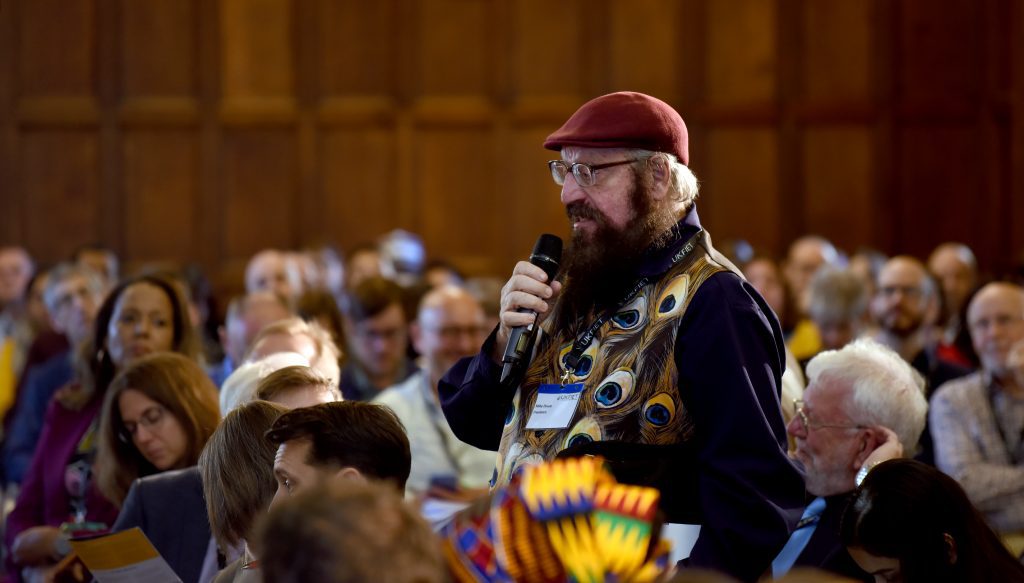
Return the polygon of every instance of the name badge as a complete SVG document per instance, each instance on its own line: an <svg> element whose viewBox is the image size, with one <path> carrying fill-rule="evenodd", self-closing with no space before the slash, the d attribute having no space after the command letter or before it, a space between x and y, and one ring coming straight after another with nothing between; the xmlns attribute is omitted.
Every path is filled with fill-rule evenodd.
<svg viewBox="0 0 1024 583"><path fill-rule="evenodd" d="M539 387L536 401L526 426L529 430L560 429L567 428L572 421L584 387L583 383L574 383L565 385L555 384L543 384Z"/></svg>

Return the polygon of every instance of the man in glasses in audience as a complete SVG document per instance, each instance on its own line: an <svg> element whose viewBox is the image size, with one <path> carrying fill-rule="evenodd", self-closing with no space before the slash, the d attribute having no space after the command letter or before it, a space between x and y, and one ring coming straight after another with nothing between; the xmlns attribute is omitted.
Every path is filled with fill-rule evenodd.
<svg viewBox="0 0 1024 583"><path fill-rule="evenodd" d="M603 455L620 481L656 486L661 490L661 507L669 521L702 525L687 564L724 570L745 581L760 578L783 543L803 504L803 485L799 472L786 455L786 437L779 401L780 376L784 367L783 339L778 321L762 298L712 245L696 214L697 180L689 168L688 135L683 119L671 106L646 94L622 92L599 97L585 104L543 144L561 155L548 163L573 233L561 275L551 282L536 264L518 262L502 294L500 323L475 357L459 361L441 381L440 392L446 415L457 437L482 449L499 450L495 481L505 485L522 466L562 455ZM536 313L541 328L529 366L501 381L503 355L513 328L534 323Z"/></svg>
<svg viewBox="0 0 1024 583"><path fill-rule="evenodd" d="M430 291L421 299L416 320L409 327L414 347L421 356L421 369L406 380L382 392L373 402L391 407L405 427L411 441L412 465L406 490L411 494L447 499L467 499L487 486L493 472L495 455L462 442L454 435L440 408L437 392L437 385L442 375L461 358L474 355L486 336L484 311L477 300L464 289L450 284Z"/></svg>
<svg viewBox="0 0 1024 583"><path fill-rule="evenodd" d="M996 282L987 285L977 292L968 307L966 325L983 368L978 372L942 385L933 396L930 423L935 445L936 466L959 481L970 499L986 517L994 528L1002 533L1024 534L1024 288L1010 283Z"/></svg>
<svg viewBox="0 0 1024 583"><path fill-rule="evenodd" d="M898 256L888 260L879 273L876 292L870 303L871 314L878 327L872 337L895 351L924 377L926 399L939 386L951 380L968 374L971 370L944 359L937 353L939 334L936 324L940 309L937 284L917 258L906 256ZM925 431L921 439L921 449L915 456L918 460L934 465L934 453L930 431Z"/></svg>
<svg viewBox="0 0 1024 583"><path fill-rule="evenodd" d="M795 403L796 414L786 428L795 439L794 459L804 467L807 494L814 496L786 544L772 563L772 576L778 579L795 566L816 567L865 581L872 581L873 577L860 569L846 551L839 538L839 522L849 497L874 464L914 451L925 425L927 405L923 392L923 379L895 352L870 339L861 339L836 350L821 352L807 366L808 383L802 399Z"/></svg>

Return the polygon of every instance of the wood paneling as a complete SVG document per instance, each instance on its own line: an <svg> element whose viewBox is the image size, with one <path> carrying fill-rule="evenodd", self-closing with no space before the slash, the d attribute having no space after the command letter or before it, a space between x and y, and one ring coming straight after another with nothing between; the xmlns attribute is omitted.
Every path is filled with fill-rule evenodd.
<svg viewBox="0 0 1024 583"><path fill-rule="evenodd" d="M241 261L262 248L289 248L299 243L295 228L303 229L301 225L294 225L297 184L297 166L294 135L287 130L265 129L240 129L227 132L224 137L224 225L221 244L225 258Z"/></svg>
<svg viewBox="0 0 1024 583"><path fill-rule="evenodd" d="M780 232L781 214L791 210L781 208L779 192L779 157L777 132L769 129L727 129L711 130L708 140L708 162L706 175L697 177L706 185L697 201L704 224L717 240L745 238L769 249L777 249L788 234Z"/></svg>
<svg viewBox="0 0 1024 583"><path fill-rule="evenodd" d="M755 104L760 105L775 99L777 88L777 66L776 3L759 0L721 0L707 3L707 30L706 105L724 107Z"/></svg>
<svg viewBox="0 0 1024 583"><path fill-rule="evenodd" d="M69 2L62 0L33 0L18 3L15 13L18 17L16 34L19 41L16 58L19 65L18 86L20 94L25 97L73 95L92 95L95 91L96 36L97 32L96 0L80 0ZM12 12L9 3L5 3L4 12Z"/></svg>
<svg viewBox="0 0 1024 583"><path fill-rule="evenodd" d="M124 174L124 259L129 262L149 261L172 262L197 256L202 241L193 235L200 230L197 218L198 148L195 133L187 130L165 131L132 131L124 136L123 170Z"/></svg>
<svg viewBox="0 0 1024 583"><path fill-rule="evenodd" d="M193 97L196 91L197 57L195 0L149 0L142 2L131 0L120 0L120 22L122 41L121 64L122 91L125 97L167 97L176 96Z"/></svg>
<svg viewBox="0 0 1024 583"><path fill-rule="evenodd" d="M415 6L414 58L416 67L414 73L416 81L414 91L415 95L468 95L486 97L492 93L493 69L499 58L494 49L494 22L491 17L495 3L470 0L415 0L406 3L402 10L409 10L411 5Z"/></svg>
<svg viewBox="0 0 1024 583"><path fill-rule="evenodd" d="M345 248L401 226L423 235L430 255L448 258L470 273L506 274L541 232L569 234L557 189L547 174L542 140L587 99L615 90L647 91L677 106L690 128L692 166L703 184L699 213L716 240L739 237L776 254L803 232L818 232L849 249L866 243L890 252L925 253L940 240L961 239L974 247L986 268L1009 266L1024 237L1024 7L1012 0L953 0L938 7L926 0L632 0L378 0L9 0L0 11L0 208L0 239L27 244L42 261L53 261L84 241L99 240L116 247L129 262L201 260L224 290L237 289L246 256L263 247L291 247L330 239Z"/></svg>
<svg viewBox="0 0 1024 583"><path fill-rule="evenodd" d="M354 244L371 242L398 223L397 160L397 146L393 126L359 128L351 127L333 129L325 134L322 147L324 165L323 184L325 203L324 231L333 239Z"/></svg>
<svg viewBox="0 0 1024 583"><path fill-rule="evenodd" d="M79 244L97 241L99 237L100 195L98 170L99 148L97 135L89 131L30 131L20 135L20 182L24 203L24 216L19 218L24 225L24 244L35 254L49 261L67 257Z"/></svg>

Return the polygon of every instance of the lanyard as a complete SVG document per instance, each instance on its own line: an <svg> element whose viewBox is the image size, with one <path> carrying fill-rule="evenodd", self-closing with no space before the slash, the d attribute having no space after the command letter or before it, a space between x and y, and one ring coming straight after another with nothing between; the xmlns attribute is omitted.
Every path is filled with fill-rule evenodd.
<svg viewBox="0 0 1024 583"><path fill-rule="evenodd" d="M566 384L571 376L575 374L578 365L584 353L593 341L598 331L609 319L630 302L646 286L651 282L650 277L644 276L639 279L630 289L622 300L612 309L607 311L590 324L581 335L577 337L570 352L564 357L565 371L561 380L561 384ZM666 271L671 269L692 253L698 239L705 232L700 228L672 258L671 264Z"/></svg>

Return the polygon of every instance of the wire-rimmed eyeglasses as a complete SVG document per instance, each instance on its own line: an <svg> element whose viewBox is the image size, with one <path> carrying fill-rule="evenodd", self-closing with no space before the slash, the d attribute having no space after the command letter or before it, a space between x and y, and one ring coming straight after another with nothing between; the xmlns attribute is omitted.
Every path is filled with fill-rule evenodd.
<svg viewBox="0 0 1024 583"><path fill-rule="evenodd" d="M628 159L620 161L601 164L569 163L562 160L550 160L548 164L554 182L558 185L563 185L567 174L571 171L578 185L584 187L593 186L596 181L596 170L632 163L643 159Z"/></svg>
<svg viewBox="0 0 1024 583"><path fill-rule="evenodd" d="M800 399L794 399L793 403L796 414L800 421L805 432L815 429L825 429L829 428L842 429L864 429L868 426L857 424L839 424L817 423L812 423L807 414L804 407L804 401Z"/></svg>

